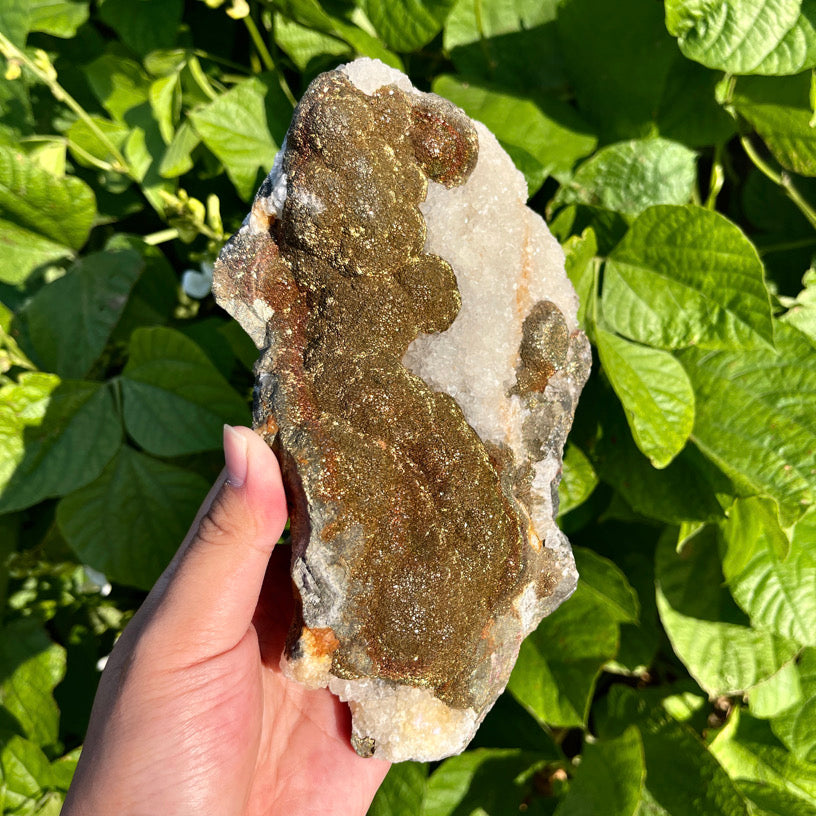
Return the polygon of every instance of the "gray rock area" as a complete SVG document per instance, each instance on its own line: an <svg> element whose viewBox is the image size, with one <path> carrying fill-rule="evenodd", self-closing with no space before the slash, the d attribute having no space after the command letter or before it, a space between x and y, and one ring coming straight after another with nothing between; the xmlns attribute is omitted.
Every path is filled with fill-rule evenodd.
<svg viewBox="0 0 816 816"><path fill-rule="evenodd" d="M286 675L312 688L328 687L352 708L352 744L360 755L400 760L435 760L462 751L506 685L523 638L575 590L577 576L569 544L554 522L563 446L591 361L589 343L576 324L577 298L565 274L563 253L540 217L526 206L526 182L489 131L446 100L415 90L407 77L376 61L361 59L315 78L294 113L287 139L242 228L224 248L215 269L213 288L218 302L238 320L259 348L253 422L281 460L291 513L293 582L299 598L282 662Z"/></svg>

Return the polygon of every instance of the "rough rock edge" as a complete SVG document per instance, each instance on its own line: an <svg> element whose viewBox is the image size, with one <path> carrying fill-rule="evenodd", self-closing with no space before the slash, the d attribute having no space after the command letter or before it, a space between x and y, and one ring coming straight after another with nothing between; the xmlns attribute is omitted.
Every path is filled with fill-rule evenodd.
<svg viewBox="0 0 816 816"><path fill-rule="evenodd" d="M285 675L311 688L327 687L341 699L349 702L353 720L352 742L358 752L398 761L410 760L431 761L462 752L492 705L480 711L452 709L426 690L376 678L348 681L330 675L331 658L319 648L308 658L292 662L282 656L281 667ZM553 555L559 576L553 592L545 598L537 597L534 584L530 583L514 602L515 615L506 615L507 623L520 634L510 646L512 656L504 654L502 663L509 659L514 663L522 640L542 619L573 593L578 578L568 540L556 527L551 514L543 546ZM255 233L267 230L270 216L280 217L287 194L287 177L281 170L285 141L240 230ZM375 60L364 58L338 68L361 90L369 95L384 85L394 84L407 93L420 95L404 74ZM257 299L250 307L234 303L243 314L234 313L260 349L264 347L269 306ZM560 467L536 478L554 485L560 477ZM298 573L293 563L293 577L301 595L305 595L304 575ZM445 187L430 181L428 195L446 195ZM577 303L562 311L574 328ZM325 575L319 576L329 585L343 584L342 577ZM476 123L480 139L496 140L480 123ZM508 158L508 164L522 186L525 182ZM569 383L567 391L580 390L583 383ZM553 379L554 387L567 376L560 372ZM304 622L309 625L309 614L304 614ZM327 572L335 570L326 562Z"/></svg>

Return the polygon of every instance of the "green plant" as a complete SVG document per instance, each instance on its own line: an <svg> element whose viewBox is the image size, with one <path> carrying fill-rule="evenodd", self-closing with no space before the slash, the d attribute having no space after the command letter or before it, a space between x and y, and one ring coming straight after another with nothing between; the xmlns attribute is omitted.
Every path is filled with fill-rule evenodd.
<svg viewBox="0 0 816 816"><path fill-rule="evenodd" d="M811 0L665 0L518 0L231 0L5 0L0 6L0 548L0 801L6 814L57 814L77 758L101 661L174 550L220 465L220 426L248 421L254 347L209 298L193 299L179 287L183 270L206 269L242 218L286 131L294 102L317 72L362 54L405 69L419 86L444 94L493 129L527 179L531 197L563 244L597 360L568 444L561 490L561 524L573 540L582 580L576 593L525 642L509 687L467 752L433 768L411 763L394 767L371 808L376 816L533 813L797 816L816 812L816 274L810 262L816 245L816 4Z"/></svg>

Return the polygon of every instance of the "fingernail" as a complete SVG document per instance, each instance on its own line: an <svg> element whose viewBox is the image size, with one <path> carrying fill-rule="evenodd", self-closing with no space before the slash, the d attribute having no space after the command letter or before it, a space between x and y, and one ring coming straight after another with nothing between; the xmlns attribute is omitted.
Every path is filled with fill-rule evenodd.
<svg viewBox="0 0 816 816"><path fill-rule="evenodd" d="M247 472L247 440L234 427L225 424L223 430L223 439L225 462L227 473L227 481L233 488L240 488L245 483Z"/></svg>

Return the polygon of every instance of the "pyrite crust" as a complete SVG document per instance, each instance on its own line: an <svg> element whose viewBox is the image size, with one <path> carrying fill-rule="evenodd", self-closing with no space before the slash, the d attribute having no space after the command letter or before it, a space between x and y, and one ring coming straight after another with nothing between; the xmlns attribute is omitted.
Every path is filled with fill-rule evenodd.
<svg viewBox="0 0 816 816"><path fill-rule="evenodd" d="M299 603L281 663L286 675L313 688L328 687L351 705L354 750L394 761L438 759L463 750L508 680L523 637L574 590L577 578L569 544L554 522L563 445L591 360L588 342L576 325L577 300L565 274L563 254L539 216L525 206L527 185L490 132L443 98L416 91L404 75L366 58L316 77L296 109L285 143L242 228L225 247L215 268L214 289L218 302L237 318L262 352L256 367L254 423L281 460L291 513L292 577Z"/></svg>

